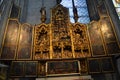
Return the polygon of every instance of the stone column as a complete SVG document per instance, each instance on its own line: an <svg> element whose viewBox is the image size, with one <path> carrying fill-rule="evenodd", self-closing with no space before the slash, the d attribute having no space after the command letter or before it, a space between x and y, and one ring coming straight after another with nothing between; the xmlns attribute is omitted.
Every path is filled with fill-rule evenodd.
<svg viewBox="0 0 120 80"><path fill-rule="evenodd" d="M1 15L0 26L0 49L2 45L2 42L4 34L7 21L11 10L12 0L4 0L4 9Z"/></svg>
<svg viewBox="0 0 120 80"><path fill-rule="evenodd" d="M97 9L97 4L96 0L86 0L88 8L88 10L91 22L93 20L99 20L99 15Z"/></svg>

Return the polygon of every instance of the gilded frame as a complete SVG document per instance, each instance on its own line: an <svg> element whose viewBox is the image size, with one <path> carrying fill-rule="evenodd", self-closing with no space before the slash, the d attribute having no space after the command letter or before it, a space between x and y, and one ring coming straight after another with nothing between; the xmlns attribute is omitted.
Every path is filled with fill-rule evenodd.
<svg viewBox="0 0 120 80"><path fill-rule="evenodd" d="M80 62L81 74L88 74L88 70L87 59L83 59L79 60Z"/></svg>
<svg viewBox="0 0 120 80"><path fill-rule="evenodd" d="M38 77L46 76L46 62L38 62Z"/></svg>

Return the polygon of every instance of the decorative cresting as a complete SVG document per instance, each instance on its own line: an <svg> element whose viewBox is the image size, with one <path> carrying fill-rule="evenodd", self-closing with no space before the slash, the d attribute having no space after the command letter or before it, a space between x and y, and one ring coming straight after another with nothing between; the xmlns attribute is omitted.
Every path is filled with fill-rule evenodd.
<svg viewBox="0 0 120 80"><path fill-rule="evenodd" d="M52 46L53 53L52 56L54 58L59 58L57 59L62 58L71 58L73 57L73 53L71 39L70 28L69 24L69 20L68 9L59 4L54 8L52 10L52 15L51 19L52 21L51 25L52 35L52 44L51 42Z"/></svg>
<svg viewBox="0 0 120 80"><path fill-rule="evenodd" d="M69 15L68 9L64 7L60 4L59 4L54 8L53 8L51 12L52 12L51 19L51 23L47 25L47 24L42 23L39 25L35 26L35 30L34 47L34 59L39 59L37 60L46 59L59 59L78 58L89 57L91 56L90 52L89 43L87 32L87 26L79 23L71 24L69 19Z"/></svg>

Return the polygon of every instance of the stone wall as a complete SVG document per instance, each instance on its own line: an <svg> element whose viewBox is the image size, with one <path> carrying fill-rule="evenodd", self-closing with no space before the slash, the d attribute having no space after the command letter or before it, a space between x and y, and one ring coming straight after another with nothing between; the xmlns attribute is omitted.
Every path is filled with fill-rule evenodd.
<svg viewBox="0 0 120 80"><path fill-rule="evenodd" d="M42 6L42 0L30 0L28 2L28 6L27 17L26 22L32 24L32 25L39 24L41 22L40 19L40 10ZM56 5L56 0L43 0L44 1L44 5L46 8L46 12L47 18L46 23L49 23L50 21L50 9L54 6Z"/></svg>

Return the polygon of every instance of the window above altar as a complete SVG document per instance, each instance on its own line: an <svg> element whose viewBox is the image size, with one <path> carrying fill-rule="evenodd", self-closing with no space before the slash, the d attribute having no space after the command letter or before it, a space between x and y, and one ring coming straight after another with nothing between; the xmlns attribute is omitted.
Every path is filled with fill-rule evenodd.
<svg viewBox="0 0 120 80"><path fill-rule="evenodd" d="M88 12L86 0L74 0L75 7L77 8L78 15L79 17L78 22L85 24L89 23L90 21L89 15ZM70 22L75 23L74 19L73 16L74 18L73 9L72 0L62 0L61 4L66 7L69 8Z"/></svg>
<svg viewBox="0 0 120 80"><path fill-rule="evenodd" d="M120 0L112 0L117 13L120 20Z"/></svg>

